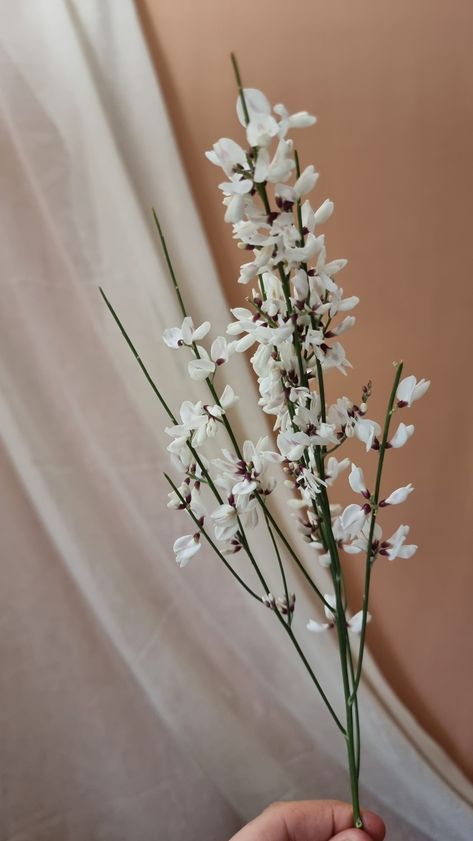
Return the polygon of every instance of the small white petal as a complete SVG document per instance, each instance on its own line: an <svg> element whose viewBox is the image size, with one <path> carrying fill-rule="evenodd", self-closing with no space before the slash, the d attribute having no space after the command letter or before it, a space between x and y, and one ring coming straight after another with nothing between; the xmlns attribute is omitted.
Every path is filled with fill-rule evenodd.
<svg viewBox="0 0 473 841"><path fill-rule="evenodd" d="M401 422L398 427L393 437L390 441L390 445L394 448L398 448L402 447L413 434L415 429L414 425L406 425Z"/></svg>
<svg viewBox="0 0 473 841"><path fill-rule="evenodd" d="M415 489L410 482L408 485L397 489L390 494L384 501L384 504L387 505L399 504L405 501L409 495Z"/></svg>
<svg viewBox="0 0 473 841"><path fill-rule="evenodd" d="M227 384L220 398L220 403L222 407L226 410L234 406L239 399L238 395L236 395L232 387Z"/></svg>
<svg viewBox="0 0 473 841"><path fill-rule="evenodd" d="M367 492L362 469L353 464L352 463L351 472L348 478L349 483L353 491L357 493L363 494Z"/></svg>
<svg viewBox="0 0 473 841"><path fill-rule="evenodd" d="M198 341L205 337L209 331L211 326L210 322L205 321L193 332L192 339L194 341Z"/></svg>
<svg viewBox="0 0 473 841"><path fill-rule="evenodd" d="M354 633L361 633L363 621L363 611L358 611L348 622L348 626L350 631ZM368 611L366 618L367 623L371 621L371 615Z"/></svg>
<svg viewBox="0 0 473 841"><path fill-rule="evenodd" d="M322 224L328 220L332 214L334 209L334 203L327 198L320 207L315 211L314 216L314 226Z"/></svg>
<svg viewBox="0 0 473 841"><path fill-rule="evenodd" d="M327 630L333 626L328 623L320 623L312 619L308 621L306 628L310 631L314 633L320 633Z"/></svg>
<svg viewBox="0 0 473 841"><path fill-rule="evenodd" d="M188 372L191 379L198 381L203 381L215 371L215 363L209 360L203 359L196 359L188 362Z"/></svg>

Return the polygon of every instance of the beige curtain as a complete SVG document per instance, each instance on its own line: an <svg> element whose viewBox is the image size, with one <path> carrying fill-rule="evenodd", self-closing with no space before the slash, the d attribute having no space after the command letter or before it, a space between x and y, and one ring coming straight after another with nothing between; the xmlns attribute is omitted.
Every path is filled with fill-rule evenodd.
<svg viewBox="0 0 473 841"><path fill-rule="evenodd" d="M176 841L225 839L272 798L347 796L343 744L269 612L248 600L211 555L200 555L183 571L176 569L171 550L174 537L183 531L181 518L165 509L163 415L97 293L103 284L173 406L179 405L180 359L163 348L159 334L180 319L150 221L150 205L155 204L167 233L188 302L196 315L224 324L225 307L131 0L35 0L1 4L0 53L2 77L0 96L2 183L1 222L2 282L0 380L2 586L0 590L2 798L0 841ZM438 748L428 740L391 695L368 660L368 679L362 695L365 754L363 758L364 802L385 816L392 839L471 839L470 787ZM336 656L330 641L316 644L304 634L304 620L312 611L307 593L301 595L297 628L329 693L337 694ZM235 370L244 407L239 426L254 438L263 425L251 404L252 385L242 362Z"/></svg>

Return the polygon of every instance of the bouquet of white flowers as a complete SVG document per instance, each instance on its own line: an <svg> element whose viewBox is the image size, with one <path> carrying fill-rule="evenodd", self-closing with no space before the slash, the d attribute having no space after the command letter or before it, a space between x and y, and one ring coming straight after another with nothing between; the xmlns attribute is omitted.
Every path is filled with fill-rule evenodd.
<svg viewBox="0 0 473 841"><path fill-rule="evenodd" d="M168 328L162 337L167 346L189 353L188 375L204 383L210 394L209 402L183 400L177 418L143 364L110 302L102 295L170 420L168 449L179 478L166 477L170 485L169 506L184 511L193 528L174 542L176 561L183 568L206 542L249 595L271 610L295 648L346 743L355 827L362 827L358 789L360 769L360 731L357 694L362 672L372 568L378 559L410 558L418 547L405 543L410 527L402 524L385 540L378 520L383 508L403 503L414 489L410 483L387 494L381 492L382 467L388 450L402 447L414 433L414 425L401 422L391 432L393 414L411 405L428 390L429 382L410 376L402 378L403 362L397 362L383 425L367 416L372 384L363 385L358 402L343 395L327 406L323 377L334 369L343 374L351 367L339 338L356 323L351 313L360 301L355 295L346 296L335 279L347 263L345 259L328 260L325 236L318 231L333 213L333 203L327 199L315 210L307 197L319 178L312 164L301 170L289 132L314 125L316 118L303 111L291 115L281 103L272 107L261 91L242 87L236 59L232 57L238 87L237 114L246 134L247 147L222 137L206 155L211 162L224 170L226 180L221 185L226 221L232 224L238 247L252 255L241 267L238 283L254 285L245 307L234 308L226 333L203 345L212 328L208 321L196 327L183 302L159 222L155 219L183 316L182 326ZM336 712L307 659L291 625L297 596L288 590L286 568L288 561L297 564L325 615L323 620L306 617L308 630L315 633L336 629L345 707L343 717ZM255 348L250 360L258 382L261 410L274 419L274 436L239 443L231 425L231 411L238 398L233 386L220 382L233 355ZM268 497L278 491L272 465L279 464L284 484L293 490L289 503L297 513L299 535L294 542L283 533L268 504ZM360 612L348 614L343 569L343 553L364 555L365 570L364 591ZM249 533L262 520L282 588L276 595L266 580L251 547ZM367 487L362 468L337 452L353 436L377 460L373 489ZM321 566L329 570L333 592L323 593L300 560L296 546L298 538L310 544ZM349 470L348 485L362 499L343 508L332 501L332 487L342 472ZM232 555L242 551L260 590L232 566ZM206 442L220 434L227 439L217 458L206 455Z"/></svg>

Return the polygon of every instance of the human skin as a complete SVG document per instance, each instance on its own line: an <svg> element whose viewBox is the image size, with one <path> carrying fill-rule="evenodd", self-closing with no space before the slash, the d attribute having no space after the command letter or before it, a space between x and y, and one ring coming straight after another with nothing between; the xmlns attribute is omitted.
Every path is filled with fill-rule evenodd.
<svg viewBox="0 0 473 841"><path fill-rule="evenodd" d="M372 812L362 811L364 830L353 829L353 810L349 804L334 800L325 800L321 801L275 802L229 840L232 841L382 841L385 837L385 827L383 821Z"/></svg>

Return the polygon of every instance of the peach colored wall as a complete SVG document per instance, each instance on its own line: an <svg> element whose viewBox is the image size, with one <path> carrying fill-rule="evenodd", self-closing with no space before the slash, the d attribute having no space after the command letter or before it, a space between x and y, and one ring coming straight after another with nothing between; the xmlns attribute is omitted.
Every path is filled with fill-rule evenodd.
<svg viewBox="0 0 473 841"><path fill-rule="evenodd" d="M411 412L419 436L391 459L385 482L389 488L412 480L417 490L400 514L422 549L411 561L380 562L375 570L372 606L375 619L368 640L378 663L388 680L426 729L473 775L473 736L471 722L472 658L470 607L473 579L470 519L472 462L471 419L473 404L471 384L472 242L473 6L470 0L320 0L283 2L279 0L176 0L138 0L185 163L229 301L238 301L245 292L234 283L240 256L224 223L217 186L220 175L202 156L218 137L240 135L234 112L235 93L229 59L231 48L238 55L247 85L263 88L273 102L282 101L293 110L307 109L319 116L319 126L300 134L299 150L303 163L315 162L322 174L317 195L334 199L337 211L326 229L331 257L347 256L351 261L343 276L346 289L361 296L357 328L344 342L355 367L350 394L371 376L375 384L374 406L382 413L392 374L391 362L404 356L407 371L434 379L429 396ZM361 585L360 564L352 557L352 594L358 601ZM338 378L336 389L350 388Z"/></svg>

